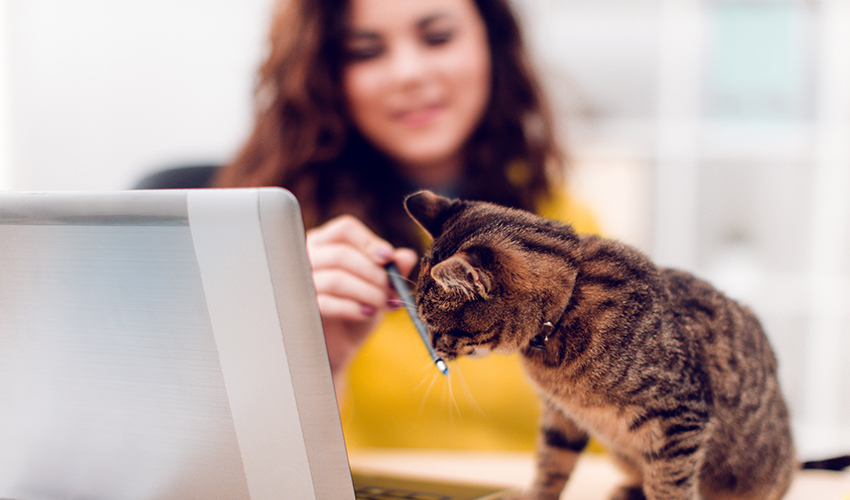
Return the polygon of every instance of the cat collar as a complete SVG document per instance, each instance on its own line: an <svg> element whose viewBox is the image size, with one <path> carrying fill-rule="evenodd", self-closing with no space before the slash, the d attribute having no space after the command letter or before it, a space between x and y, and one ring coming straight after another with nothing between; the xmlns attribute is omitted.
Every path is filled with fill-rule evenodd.
<svg viewBox="0 0 850 500"><path fill-rule="evenodd" d="M546 350L547 346L546 345L549 339L549 335L554 331L554 326L551 321L547 321L543 323L540 333L531 339L530 344L531 347L538 350Z"/></svg>

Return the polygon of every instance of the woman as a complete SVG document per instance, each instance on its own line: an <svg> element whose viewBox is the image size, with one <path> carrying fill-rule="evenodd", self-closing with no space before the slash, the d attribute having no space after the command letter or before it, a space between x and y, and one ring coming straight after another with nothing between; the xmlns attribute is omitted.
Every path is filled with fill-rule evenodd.
<svg viewBox="0 0 850 500"><path fill-rule="evenodd" d="M529 63L516 19L505 0L292 0L279 3L271 31L269 56L260 70L255 129L241 152L216 180L219 186L279 185L291 189L301 203L308 232L308 247L331 363L338 389L348 387L343 406L345 436L350 445L503 448L531 448L535 431L537 403L515 359L494 357L482 362L458 362L457 373L430 390L434 371L413 329L400 311L384 313L399 306L382 266L392 259L408 274L427 241L403 211L403 196L424 187L454 197L486 200L583 222L586 218L558 196L562 158L555 141L551 117ZM486 393L506 391L508 398Z"/></svg>

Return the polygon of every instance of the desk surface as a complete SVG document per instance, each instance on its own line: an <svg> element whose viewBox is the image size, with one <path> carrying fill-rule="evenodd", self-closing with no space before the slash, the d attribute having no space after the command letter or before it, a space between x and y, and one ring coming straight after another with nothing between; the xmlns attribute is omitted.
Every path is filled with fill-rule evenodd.
<svg viewBox="0 0 850 500"><path fill-rule="evenodd" d="M355 450L350 452L350 461L353 468L364 471L387 472L419 477L464 481L523 488L529 483L533 475L534 459L532 454L452 451L399 450ZM611 492L623 477L611 461L603 455L585 454L581 458L562 498L572 500L608 500ZM850 500L850 472L800 471L784 500Z"/></svg>

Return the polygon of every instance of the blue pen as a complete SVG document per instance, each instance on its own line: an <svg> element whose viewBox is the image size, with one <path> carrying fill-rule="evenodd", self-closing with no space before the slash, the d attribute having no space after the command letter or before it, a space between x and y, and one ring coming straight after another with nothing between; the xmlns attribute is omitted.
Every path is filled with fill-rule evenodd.
<svg viewBox="0 0 850 500"><path fill-rule="evenodd" d="M434 349L429 340L428 332L426 327L418 315L412 295L406 283L405 279L401 274L394 262L389 262L385 267L392 284L399 296L414 324L429 354L440 372L444 375L448 375L448 369L445 362Z"/></svg>

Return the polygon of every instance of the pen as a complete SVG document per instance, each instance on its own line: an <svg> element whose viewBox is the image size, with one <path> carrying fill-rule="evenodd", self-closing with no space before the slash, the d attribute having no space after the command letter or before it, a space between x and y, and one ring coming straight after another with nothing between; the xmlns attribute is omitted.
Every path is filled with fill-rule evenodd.
<svg viewBox="0 0 850 500"><path fill-rule="evenodd" d="M389 262L385 267L391 282L405 307L408 314L411 318L429 354L440 372L444 375L448 375L448 369L445 362L434 349L429 340L428 332L426 327L417 313L412 295L403 277L394 262Z"/></svg>

